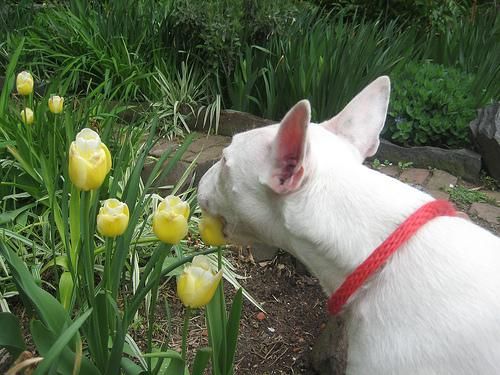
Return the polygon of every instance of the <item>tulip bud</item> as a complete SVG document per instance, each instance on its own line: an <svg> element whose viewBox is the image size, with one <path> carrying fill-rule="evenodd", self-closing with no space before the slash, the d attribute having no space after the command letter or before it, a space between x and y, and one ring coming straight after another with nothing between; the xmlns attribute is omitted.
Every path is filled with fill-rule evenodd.
<svg viewBox="0 0 500 375"><path fill-rule="evenodd" d="M16 81L16 85L17 91L20 95L25 96L30 95L33 91L34 81L32 76L29 72L25 71L23 71L17 75Z"/></svg>
<svg viewBox="0 0 500 375"><path fill-rule="evenodd" d="M100 209L97 218L97 229L100 234L105 237L117 237L124 233L128 225L129 219L129 210L127 205L113 198L105 201L103 205Z"/></svg>
<svg viewBox="0 0 500 375"><path fill-rule="evenodd" d="M111 156L108 149L105 144L101 142L99 135L91 129L85 128L76 135L76 140L71 143L69 153L69 175L73 184L80 189L86 191L96 189L100 187L111 168Z"/></svg>
<svg viewBox="0 0 500 375"><path fill-rule="evenodd" d="M167 196L158 206L153 218L153 230L156 236L163 242L169 244L177 244L188 234L188 219L190 211L189 205L176 196Z"/></svg>
<svg viewBox="0 0 500 375"><path fill-rule="evenodd" d="M34 120L34 115L33 111L29 108L25 108L25 109L21 111L21 118L22 122L26 125L30 125L33 124Z"/></svg>
<svg viewBox="0 0 500 375"><path fill-rule="evenodd" d="M182 302L186 307L197 308L204 306L209 303L213 296L222 277L222 270L216 273L210 264L207 257L203 255L194 256L192 263L184 268L182 273L177 280L177 293Z"/></svg>
<svg viewBox="0 0 500 375"><path fill-rule="evenodd" d="M226 243L223 232L223 225L222 221L218 218L209 215L204 211L200 220L198 226L202 241L207 245L212 246L221 246Z"/></svg>
<svg viewBox="0 0 500 375"><path fill-rule="evenodd" d="M58 114L62 112L64 103L64 98L56 95L49 97L48 104L49 110L54 114Z"/></svg>
<svg viewBox="0 0 500 375"><path fill-rule="evenodd" d="M69 310L70 305L73 292L74 284L71 273L65 270L61 275L59 282L59 295L60 301L63 306L66 310Z"/></svg>

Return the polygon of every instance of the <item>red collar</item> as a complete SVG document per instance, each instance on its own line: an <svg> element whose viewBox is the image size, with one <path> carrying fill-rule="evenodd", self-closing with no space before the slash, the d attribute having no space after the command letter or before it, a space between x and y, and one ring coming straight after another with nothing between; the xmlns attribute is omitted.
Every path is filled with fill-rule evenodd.
<svg viewBox="0 0 500 375"><path fill-rule="evenodd" d="M441 200L436 200L428 203L419 208L410 216L378 247L372 252L370 256L349 275L347 277L339 288L330 297L328 303L328 307L330 314L335 315L340 312L342 308L350 297L361 287L366 280L386 262L391 255L407 241L425 224L429 221L439 216L455 216L456 212L452 204L447 201Z"/></svg>

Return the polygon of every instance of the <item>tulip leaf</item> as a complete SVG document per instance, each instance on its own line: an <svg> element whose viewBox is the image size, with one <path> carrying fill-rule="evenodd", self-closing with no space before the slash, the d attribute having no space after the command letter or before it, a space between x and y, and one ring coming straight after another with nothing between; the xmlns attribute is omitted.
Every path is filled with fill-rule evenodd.
<svg viewBox="0 0 500 375"><path fill-rule="evenodd" d="M0 149L6 148L8 146L13 146L17 143L13 140L7 140L5 141L1 141L0 144Z"/></svg>
<svg viewBox="0 0 500 375"><path fill-rule="evenodd" d="M50 268L50 267L57 266L61 267L64 271L69 271L68 262L68 257L64 255L61 255L56 257L56 258L49 261L41 268L40 273L42 274Z"/></svg>
<svg viewBox="0 0 500 375"><path fill-rule="evenodd" d="M0 225L2 225L10 222L15 220L20 214L30 209L36 205L36 203L32 203L24 206L18 209L1 213L0 214Z"/></svg>
<svg viewBox="0 0 500 375"><path fill-rule="evenodd" d="M68 315L61 304L52 295L41 288L37 285L32 275L28 270L20 258L10 249L6 246L0 237L0 253L10 265L14 281L20 294L23 294L37 312L41 319L51 331L59 335L68 324L70 320Z"/></svg>
<svg viewBox="0 0 500 375"><path fill-rule="evenodd" d="M209 347L203 347L205 348L200 348L197 352L194 360L192 366L192 370L191 375L203 375L204 371L207 366L210 359L210 357L212 353L212 349Z"/></svg>
<svg viewBox="0 0 500 375"><path fill-rule="evenodd" d="M224 364L219 356L222 356L224 348L223 341L224 324L226 324L225 311L222 311L221 294L218 289L222 287L222 281L221 281L211 301L206 306L206 315L209 343L213 350L212 359L212 366L213 368L212 373L217 374L221 374L223 369Z"/></svg>
<svg viewBox="0 0 500 375"><path fill-rule="evenodd" d="M163 352L155 352L144 354L143 355L144 358L167 358L168 360L166 367L162 366L165 370L164 373L169 375L185 374L186 372L186 368L184 360L182 358L181 354L173 350L168 350Z"/></svg>
<svg viewBox="0 0 500 375"><path fill-rule="evenodd" d="M227 337L227 351L226 364L227 374L231 374L234 363L234 358L236 350L238 337L241 314L243 298L241 287L236 293L234 297L229 316L227 323L227 327L226 331Z"/></svg>
<svg viewBox="0 0 500 375"><path fill-rule="evenodd" d="M120 360L120 365L126 375L139 375L145 373L145 370L130 359L126 357L122 357L121 362Z"/></svg>
<svg viewBox="0 0 500 375"><path fill-rule="evenodd" d="M22 52L25 38L22 38L13 54L10 57L10 61L5 72L5 80L2 91L0 95L0 118L4 118L8 105L10 94L14 86L15 79L14 75L19 57Z"/></svg>
<svg viewBox="0 0 500 375"><path fill-rule="evenodd" d="M59 281L59 298L61 303L66 311L70 311L72 298L73 294L74 284L71 273L66 271L61 274Z"/></svg>
<svg viewBox="0 0 500 375"><path fill-rule="evenodd" d="M10 354L15 358L23 351L25 350L25 345L22 334L19 320L16 316L11 313L5 312L0 312L0 332L3 332L0 336L0 347L6 347Z"/></svg>
<svg viewBox="0 0 500 375"><path fill-rule="evenodd" d="M57 373L64 374L72 374L77 360L77 355L68 346L80 327L90 314L92 310L90 309L83 314L65 331L60 335L56 335L39 320L33 320L30 325L31 333L35 344L40 355L44 357L44 361L40 363L39 367L34 375L42 374L51 369L54 365L58 365L57 369ZM80 375L95 375L100 374L99 370L85 357L82 357L79 372ZM54 374L54 371L49 372Z"/></svg>
<svg viewBox="0 0 500 375"><path fill-rule="evenodd" d="M183 360L181 354L176 351L172 350L166 350L168 351L160 352L155 352L143 354L142 356L146 358L167 358L179 360Z"/></svg>
<svg viewBox="0 0 500 375"><path fill-rule="evenodd" d="M180 259L176 257L169 256L171 257L166 257L163 263L162 270L162 271L170 267ZM166 274L166 276L170 277L175 276L179 276L182 272L184 268L185 267L178 267L173 269L173 270Z"/></svg>
<svg viewBox="0 0 500 375"><path fill-rule="evenodd" d="M31 176L37 183L42 184L43 184L43 182L41 178L34 168L20 155L25 155L28 153L20 152L16 149L17 148L11 146L7 146L7 149L9 152L16 160L21 166L25 172Z"/></svg>
<svg viewBox="0 0 500 375"><path fill-rule="evenodd" d="M124 353L137 359L143 368L147 368L147 364L143 357L142 353L134 339L129 335L127 334L125 337L125 342L123 350Z"/></svg>

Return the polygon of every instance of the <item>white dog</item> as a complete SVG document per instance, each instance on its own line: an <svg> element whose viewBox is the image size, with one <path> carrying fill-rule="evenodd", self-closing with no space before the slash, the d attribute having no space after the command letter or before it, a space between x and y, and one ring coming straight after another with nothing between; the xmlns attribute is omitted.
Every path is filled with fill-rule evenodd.
<svg viewBox="0 0 500 375"><path fill-rule="evenodd" d="M363 166L362 161L376 152L388 105L391 81L386 77L380 77L364 89L335 117L321 124L310 124L310 107L308 101L301 101L288 112L281 123L238 134L224 151L222 159L211 168L202 179L199 186L199 203L205 210L224 219L226 237L241 243L260 242L286 249L306 265L319 280L327 295L331 295L351 272L360 264L408 217L423 205L434 199L430 196L394 179ZM342 311L348 330L348 374L494 375L500 374L500 238L462 218L446 216L440 216L423 225L347 302Z"/></svg>

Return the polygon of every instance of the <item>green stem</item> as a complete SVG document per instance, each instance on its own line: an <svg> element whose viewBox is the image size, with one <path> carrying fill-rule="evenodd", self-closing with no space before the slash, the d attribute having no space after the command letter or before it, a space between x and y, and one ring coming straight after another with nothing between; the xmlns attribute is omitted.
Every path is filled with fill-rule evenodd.
<svg viewBox="0 0 500 375"><path fill-rule="evenodd" d="M154 282L149 282L142 288L137 290L136 294L132 298L130 303L127 307L121 324L117 324L117 331L113 341L113 345L107 367L106 374L114 374L118 373L118 369L110 365L113 364L121 358L122 353L125 340L125 336L136 312L139 307L141 302L154 285ZM195 255L207 255L216 252L217 248L212 248L202 252L183 258L161 271L160 276L161 278L171 272L185 263L192 261Z"/></svg>
<svg viewBox="0 0 500 375"><path fill-rule="evenodd" d="M185 361L186 359L187 345L187 341L188 331L191 314L191 309L190 307L186 307L184 318L183 330L182 337L182 348L181 355L183 360Z"/></svg>
<svg viewBox="0 0 500 375"><path fill-rule="evenodd" d="M155 236L147 236L143 237L142 237L130 242L130 247L138 245L142 245L152 243L157 243L159 239ZM94 251L94 255L96 256L106 251L106 250L105 246L97 246Z"/></svg>
<svg viewBox="0 0 500 375"><path fill-rule="evenodd" d="M170 252L171 246L161 243L159 245L153 253L148 261L141 274L141 279L140 277L139 283L136 290L139 290L145 286L146 282L149 278L149 275L155 267L162 253L166 254Z"/></svg>
<svg viewBox="0 0 500 375"><path fill-rule="evenodd" d="M158 260L155 265L154 269L150 277L154 284L151 291L151 298L149 308L148 321L147 344L147 351L149 354L152 350L152 337L154 325L153 324L156 310L159 286L161 278L160 274L161 272L164 261L168 253L167 251L161 251L160 247L160 255ZM148 358L148 368L151 369L151 358Z"/></svg>
<svg viewBox="0 0 500 375"><path fill-rule="evenodd" d="M89 230L89 219L90 197L90 193L83 191L81 194L81 201L82 203L80 221L83 245L80 249L81 253L79 257L82 263L85 288L86 290L86 295L89 306L93 306L94 288L93 266L90 251L90 242L91 240Z"/></svg>
<svg viewBox="0 0 500 375"><path fill-rule="evenodd" d="M227 346L226 325L227 321L225 301L224 293L223 278L222 278L218 287L219 298L220 302L220 307L221 317L220 317L222 324L221 323L222 331L222 363L224 374L226 371L225 367L226 363L227 351ZM217 247L218 263L218 271L222 270L222 247Z"/></svg>
<svg viewBox="0 0 500 375"><path fill-rule="evenodd" d="M138 290L131 300L124 317L124 328L127 328L145 296L152 289L154 285L154 281L148 281L146 285ZM160 276L161 278L187 262L191 262L195 255L206 255L214 253L217 251L217 248L212 248L201 252L188 256L177 261L161 271Z"/></svg>
<svg viewBox="0 0 500 375"><path fill-rule="evenodd" d="M94 219L90 212L92 196L92 192L81 192L82 207L80 221L83 245L81 250L84 254L80 257L82 264L87 303L89 307L95 307L94 273L93 244L93 237L90 232L90 220ZM102 369L106 368L106 362L104 349L101 345L101 334L97 314L93 313L89 318L88 327L90 335L87 335L88 339L89 349L92 353L98 367Z"/></svg>
<svg viewBox="0 0 500 375"><path fill-rule="evenodd" d="M112 256L114 239L106 238L105 239L105 243L104 247L105 251L105 260L104 269L103 284L107 292L110 291L111 286L110 284L110 280L112 276L111 273L111 260Z"/></svg>
<svg viewBox="0 0 500 375"><path fill-rule="evenodd" d="M33 166L33 153L36 148L33 145L32 129L31 129L34 125L35 124L29 125L23 123L22 125L24 126L28 137L28 145L30 148L31 152L29 152L30 166ZM29 101L28 99L25 95L23 98L24 103L24 107L22 111L24 111L25 118L27 118L27 114L26 109L28 107ZM32 109L30 105L30 109L34 110ZM32 95L31 93L30 96Z"/></svg>
<svg viewBox="0 0 500 375"><path fill-rule="evenodd" d="M105 238L105 259L103 280L104 292L106 294L111 293L111 281L110 281L112 277L111 272L111 261L113 249L114 239L109 238ZM115 315L111 308L107 313L108 325L109 333L111 334L115 331L116 322Z"/></svg>

